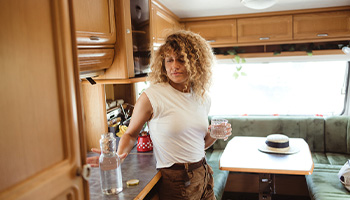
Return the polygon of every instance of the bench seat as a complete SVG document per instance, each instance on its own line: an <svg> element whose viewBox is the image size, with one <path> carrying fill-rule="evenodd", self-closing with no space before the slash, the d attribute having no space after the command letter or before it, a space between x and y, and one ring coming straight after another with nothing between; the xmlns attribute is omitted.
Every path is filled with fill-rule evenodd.
<svg viewBox="0 0 350 200"><path fill-rule="evenodd" d="M217 200L219 200L222 198L227 180L229 173L229 171L224 171L219 169L219 160L223 152L223 150L217 150L209 149L206 151L206 155L207 163L212 167L214 174L213 173L214 183L214 193Z"/></svg>
<svg viewBox="0 0 350 200"><path fill-rule="evenodd" d="M227 141L217 140L209 151L207 149L207 159L214 170L214 191L218 200L220 200L229 174L218 169L221 155L226 146L227 142L234 136L246 136L265 137L270 134L275 134L279 133L284 134L291 138L302 138L308 143L314 162L314 171L312 175L305 176L310 198L313 200L337 200L350 199L350 194L340 182L337 175L340 169L350 157L350 116L332 116L328 117L310 116L303 117L293 116L220 116L227 119L232 126L232 134Z"/></svg>

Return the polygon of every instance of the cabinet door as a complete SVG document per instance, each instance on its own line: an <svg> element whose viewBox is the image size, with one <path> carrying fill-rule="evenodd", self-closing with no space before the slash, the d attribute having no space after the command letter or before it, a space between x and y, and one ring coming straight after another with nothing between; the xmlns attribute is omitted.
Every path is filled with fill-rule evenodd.
<svg viewBox="0 0 350 200"><path fill-rule="evenodd" d="M81 122L82 117L80 104L78 71L76 63L75 41L72 41L73 29L73 24L70 18L72 13L70 0L9 0L0 2L0 19L7 19L1 21L0 42L0 78L1 82L0 93L0 113L1 117L0 124L0 157L1 161L0 168L0 199L73 199L88 199L83 188L88 185L81 177L76 175L84 157L80 147L84 142L79 140L82 135Z"/></svg>
<svg viewBox="0 0 350 200"><path fill-rule="evenodd" d="M335 12L314 13L310 14L297 14L293 16L294 26L294 39L309 39L330 38L345 37L350 38L350 11L337 11Z"/></svg>
<svg viewBox="0 0 350 200"><path fill-rule="evenodd" d="M114 49L80 49L78 50L78 54L79 66L80 72L85 72L98 71L106 69L110 67L113 61L114 55Z"/></svg>
<svg viewBox="0 0 350 200"><path fill-rule="evenodd" d="M288 41L292 40L292 15L286 15L282 16L265 17L253 18L243 18L237 20L238 34L238 43L267 43L275 41L284 41L284 40Z"/></svg>
<svg viewBox="0 0 350 200"><path fill-rule="evenodd" d="M232 44L237 43L236 24L236 20L234 19L230 19L232 20L220 20L206 21L192 22L186 23L186 29L199 34L207 40L213 46L217 46L225 44Z"/></svg>
<svg viewBox="0 0 350 200"><path fill-rule="evenodd" d="M179 22L166 12L157 6L152 3L151 14L152 12L151 24L152 22L152 35L153 45L157 46L158 45L163 44L167 35L173 31L180 29L180 27Z"/></svg>
<svg viewBox="0 0 350 200"><path fill-rule="evenodd" d="M114 44L116 40L115 22L114 0L74 0L74 13L77 41L78 45L103 44Z"/></svg>

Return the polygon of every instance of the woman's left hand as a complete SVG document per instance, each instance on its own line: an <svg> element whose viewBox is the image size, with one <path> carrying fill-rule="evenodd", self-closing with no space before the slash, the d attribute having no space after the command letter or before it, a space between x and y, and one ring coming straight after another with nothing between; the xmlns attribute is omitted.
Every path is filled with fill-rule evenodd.
<svg viewBox="0 0 350 200"><path fill-rule="evenodd" d="M232 135L232 130L231 125L232 124L228 123L226 125L226 137L224 139L225 142L228 138L228 137Z"/></svg>
<svg viewBox="0 0 350 200"><path fill-rule="evenodd" d="M227 122L226 124L226 128L225 132L226 138L225 136L224 140L225 142L228 138L228 137L232 135L232 131L231 124ZM211 125L209 125L208 130L209 134L211 130Z"/></svg>

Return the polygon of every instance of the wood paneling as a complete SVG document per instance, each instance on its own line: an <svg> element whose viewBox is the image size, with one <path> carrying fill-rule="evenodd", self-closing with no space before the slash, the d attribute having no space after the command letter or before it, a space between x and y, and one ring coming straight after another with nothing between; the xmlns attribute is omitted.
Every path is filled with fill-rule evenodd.
<svg viewBox="0 0 350 200"><path fill-rule="evenodd" d="M286 15L284 16L276 16L268 17L250 18L238 19L237 21L238 39L238 43L263 43L273 41L285 41L292 40L292 15Z"/></svg>
<svg viewBox="0 0 350 200"><path fill-rule="evenodd" d="M116 40L115 23L114 4L114 0L74 0L74 14L78 45L83 44L114 44Z"/></svg>
<svg viewBox="0 0 350 200"><path fill-rule="evenodd" d="M350 39L350 10L346 11L324 12L319 13L303 14L298 14L293 16L294 30L294 39L300 39L304 40L309 39L337 38L342 37Z"/></svg>
<svg viewBox="0 0 350 200"><path fill-rule="evenodd" d="M108 69L111 65L113 61L114 57L114 49L79 49L78 52L79 64L79 68L81 72L95 71L98 70Z"/></svg>
<svg viewBox="0 0 350 200"><path fill-rule="evenodd" d="M227 192L241 192L254 193L258 193L259 191L259 174L247 173L229 173L229 175L226 183L225 190Z"/></svg>
<svg viewBox="0 0 350 200"><path fill-rule="evenodd" d="M79 137L82 133L79 125L81 112L77 107L77 98L79 94L77 82L78 76L75 72L77 65L75 57L76 53L75 41L72 36L71 1L67 0L36 0L28 1L13 0L0 2L0 17L7 20L1 20L0 43L0 78L1 82L0 91L2 96L0 100L1 126L0 143L0 158L3 162L0 166L0 199L51 199L60 198L65 191L70 190L70 196L76 199L84 199L83 178L74 175L77 169L81 167L80 144Z"/></svg>
<svg viewBox="0 0 350 200"><path fill-rule="evenodd" d="M91 151L91 148L99 148L99 141L101 137L101 134L108 132L107 119L106 107L105 92L104 85L100 84L93 85L87 84L82 84L83 103L84 107L84 114L86 134L87 147L87 151Z"/></svg>
<svg viewBox="0 0 350 200"><path fill-rule="evenodd" d="M186 29L199 34L207 40L213 47L223 45L228 45L237 43L237 30L236 19L231 19L229 20L216 20L208 21L194 22L190 22L185 24Z"/></svg>
<svg viewBox="0 0 350 200"><path fill-rule="evenodd" d="M164 8L159 2L153 1L152 0L151 9L151 29L152 41L154 46L158 46L164 43L165 41L166 36L173 31L181 29L181 27L178 21L171 12Z"/></svg>
<svg viewBox="0 0 350 200"><path fill-rule="evenodd" d="M105 75L100 77L100 79L127 79L130 77L134 77L134 64L133 59L132 36L132 32L130 12L130 0L115 0L116 16L116 25L117 29L116 31L117 39L115 49L115 53L114 60L110 68L106 71Z"/></svg>
<svg viewBox="0 0 350 200"><path fill-rule="evenodd" d="M306 182L305 176L295 175L272 175L275 187L275 194L283 195L304 196L309 196L308 189ZM236 173L230 172L226 184L225 188L225 192L251 193L259 193L259 174L253 173Z"/></svg>

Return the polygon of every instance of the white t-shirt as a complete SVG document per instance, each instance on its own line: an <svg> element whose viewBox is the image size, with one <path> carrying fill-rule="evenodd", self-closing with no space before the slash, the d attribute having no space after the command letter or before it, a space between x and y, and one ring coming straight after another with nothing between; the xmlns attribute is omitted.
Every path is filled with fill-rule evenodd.
<svg viewBox="0 0 350 200"><path fill-rule="evenodd" d="M210 99L208 95L205 96L205 101L202 102L191 93L184 93L175 89L168 83L160 83L151 86L144 91L148 97L153 108L153 116L148 124L149 128L149 132L152 140L154 149L153 148L157 163L156 167L159 168L169 167L175 163L180 163L197 162L205 156L205 143L204 138L206 135L208 128L208 115L210 107Z"/></svg>

